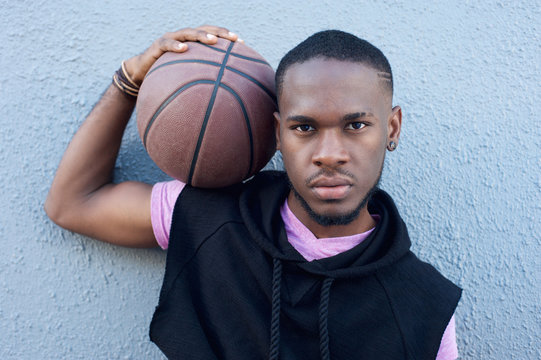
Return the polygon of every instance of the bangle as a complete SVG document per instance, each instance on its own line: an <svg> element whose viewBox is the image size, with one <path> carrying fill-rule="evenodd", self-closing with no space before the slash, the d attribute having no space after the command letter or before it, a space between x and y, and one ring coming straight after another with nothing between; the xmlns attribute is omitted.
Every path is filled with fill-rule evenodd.
<svg viewBox="0 0 541 360"><path fill-rule="evenodd" d="M136 84L128 74L125 68L125 62L123 61L120 68L117 70L113 76L113 84L121 91L125 94L132 98L137 98L140 86Z"/></svg>
<svg viewBox="0 0 541 360"><path fill-rule="evenodd" d="M139 89L140 87L140 85L137 85L132 79L129 75L126 69L125 65L125 61L122 61L121 65L122 75L124 75L125 79L132 85L136 88Z"/></svg>

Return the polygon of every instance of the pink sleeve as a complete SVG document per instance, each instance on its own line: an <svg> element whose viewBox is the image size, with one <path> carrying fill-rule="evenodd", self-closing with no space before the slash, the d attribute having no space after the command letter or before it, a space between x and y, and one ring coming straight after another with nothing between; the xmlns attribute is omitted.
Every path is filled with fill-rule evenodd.
<svg viewBox="0 0 541 360"><path fill-rule="evenodd" d="M439 350L437 355L436 360L454 360L458 358L458 351L456 341L455 316L453 315L444 333L441 341Z"/></svg>
<svg viewBox="0 0 541 360"><path fill-rule="evenodd" d="M156 183L152 188L151 199L151 219L154 235L158 244L163 250L168 248L170 228L171 227L172 215L176 201L185 184L183 182L176 180Z"/></svg>

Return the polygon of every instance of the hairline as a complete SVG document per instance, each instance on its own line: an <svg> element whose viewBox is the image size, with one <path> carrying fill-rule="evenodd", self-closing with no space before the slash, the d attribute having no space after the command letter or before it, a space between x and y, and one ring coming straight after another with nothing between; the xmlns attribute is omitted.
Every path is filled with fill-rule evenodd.
<svg viewBox="0 0 541 360"><path fill-rule="evenodd" d="M393 96L392 79L392 74L377 68L367 60L361 60L343 59L322 54L317 54L319 55L314 56L287 64L285 68L282 69L282 73L276 84L276 95L278 103L282 93L283 89L283 83L287 73L290 69L292 67L296 65L301 65L310 61L315 60L333 60L341 62L345 62L364 65L371 69L375 71L377 76L381 83L386 83L386 85L382 85L384 92L390 96L391 104Z"/></svg>

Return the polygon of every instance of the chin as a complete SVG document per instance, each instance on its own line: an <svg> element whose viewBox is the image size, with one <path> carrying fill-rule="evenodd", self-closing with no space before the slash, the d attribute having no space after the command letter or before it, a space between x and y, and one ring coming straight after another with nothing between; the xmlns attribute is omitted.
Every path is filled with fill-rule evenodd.
<svg viewBox="0 0 541 360"><path fill-rule="evenodd" d="M339 211L335 208L342 206L343 200L327 200L323 202L326 204L321 207L324 209L318 209L309 205L307 201L299 194L295 188L291 187L292 190L296 198L300 203L303 208L312 220L322 226L333 226L348 225L358 218L361 211L366 205L369 198L368 195L361 200L356 207L354 207L350 210L345 210ZM325 210L325 209L330 207L335 209L329 209Z"/></svg>
<svg viewBox="0 0 541 360"><path fill-rule="evenodd" d="M359 216L361 211L365 206L361 204L357 207L348 212L340 213L332 213L328 212L320 213L312 211L306 209L311 219L315 221L320 225L325 226L332 226L347 225L351 223L356 220Z"/></svg>
<svg viewBox="0 0 541 360"><path fill-rule="evenodd" d="M299 202L310 218L320 225L327 226L348 225L358 218L363 208L365 208L372 195L378 188L383 168L382 164L379 174L373 186L366 191L366 193L355 201L351 198L322 200L314 199L315 204L311 206L301 194L296 189L289 178L289 186L295 197ZM347 203L351 203L353 202L348 208L344 209Z"/></svg>

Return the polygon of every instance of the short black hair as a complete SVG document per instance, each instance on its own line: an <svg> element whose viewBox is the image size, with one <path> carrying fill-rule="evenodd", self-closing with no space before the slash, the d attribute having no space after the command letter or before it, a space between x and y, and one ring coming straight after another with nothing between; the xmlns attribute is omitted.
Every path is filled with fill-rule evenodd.
<svg viewBox="0 0 541 360"><path fill-rule="evenodd" d="M326 30L313 34L287 53L280 62L275 75L276 83L276 94L279 99L282 89L283 83L283 79L288 68L292 65L305 62L314 58L325 58L362 63L371 67L380 72L380 77L388 83L391 97L393 92L393 81L391 67L385 55L376 47L367 41L349 33L338 30Z"/></svg>

